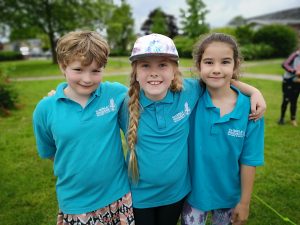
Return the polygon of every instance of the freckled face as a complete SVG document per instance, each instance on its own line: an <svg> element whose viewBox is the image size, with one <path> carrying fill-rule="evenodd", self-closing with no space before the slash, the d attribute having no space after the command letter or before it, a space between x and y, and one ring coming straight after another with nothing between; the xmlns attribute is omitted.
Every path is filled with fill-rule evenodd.
<svg viewBox="0 0 300 225"><path fill-rule="evenodd" d="M155 57L151 56L153 57L148 57L141 60L138 60L137 65L137 78L136 78L140 85L141 89L143 89L147 97L152 100L160 100L164 98L174 78L175 71L175 67L174 63L165 57Z"/></svg>

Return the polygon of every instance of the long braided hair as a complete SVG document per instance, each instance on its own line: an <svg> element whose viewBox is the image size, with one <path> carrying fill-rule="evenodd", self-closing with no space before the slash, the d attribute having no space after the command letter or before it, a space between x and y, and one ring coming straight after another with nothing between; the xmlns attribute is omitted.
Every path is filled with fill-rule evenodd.
<svg viewBox="0 0 300 225"><path fill-rule="evenodd" d="M129 113L129 122L127 134L127 139L130 156L129 158L128 169L130 175L133 182L138 182L139 178L138 161L136 152L137 136L140 114L140 100L139 102L140 94L140 87L139 83L136 78L137 78L137 60L132 63L132 69L131 73L130 84L128 93L129 97L128 107ZM174 78L170 86L170 90L174 92L178 92L182 90L183 86L182 81L182 74L179 70L177 61L170 60L174 65L175 71Z"/></svg>

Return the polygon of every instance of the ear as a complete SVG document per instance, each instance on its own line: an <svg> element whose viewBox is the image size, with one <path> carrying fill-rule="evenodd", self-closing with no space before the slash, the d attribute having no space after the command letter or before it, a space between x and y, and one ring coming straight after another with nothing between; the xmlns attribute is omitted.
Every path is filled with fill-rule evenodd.
<svg viewBox="0 0 300 225"><path fill-rule="evenodd" d="M65 75L65 66L64 66L61 64L59 64L60 71Z"/></svg>

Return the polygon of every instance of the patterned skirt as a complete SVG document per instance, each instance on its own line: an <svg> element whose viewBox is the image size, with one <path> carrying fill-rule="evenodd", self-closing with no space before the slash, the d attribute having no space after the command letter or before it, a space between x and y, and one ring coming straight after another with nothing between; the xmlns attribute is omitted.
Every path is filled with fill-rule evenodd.
<svg viewBox="0 0 300 225"><path fill-rule="evenodd" d="M107 206L91 212L83 214L65 214L61 212L58 213L57 221L57 225L133 225L135 224L134 220L132 204L132 200L131 193L129 192L121 198Z"/></svg>

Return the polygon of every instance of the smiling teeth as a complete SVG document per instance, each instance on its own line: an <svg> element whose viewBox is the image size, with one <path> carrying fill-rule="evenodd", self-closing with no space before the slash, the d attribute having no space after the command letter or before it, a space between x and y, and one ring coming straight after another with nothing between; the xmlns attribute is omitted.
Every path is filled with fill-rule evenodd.
<svg viewBox="0 0 300 225"><path fill-rule="evenodd" d="M153 85L157 85L161 83L160 81L150 81L149 84Z"/></svg>

